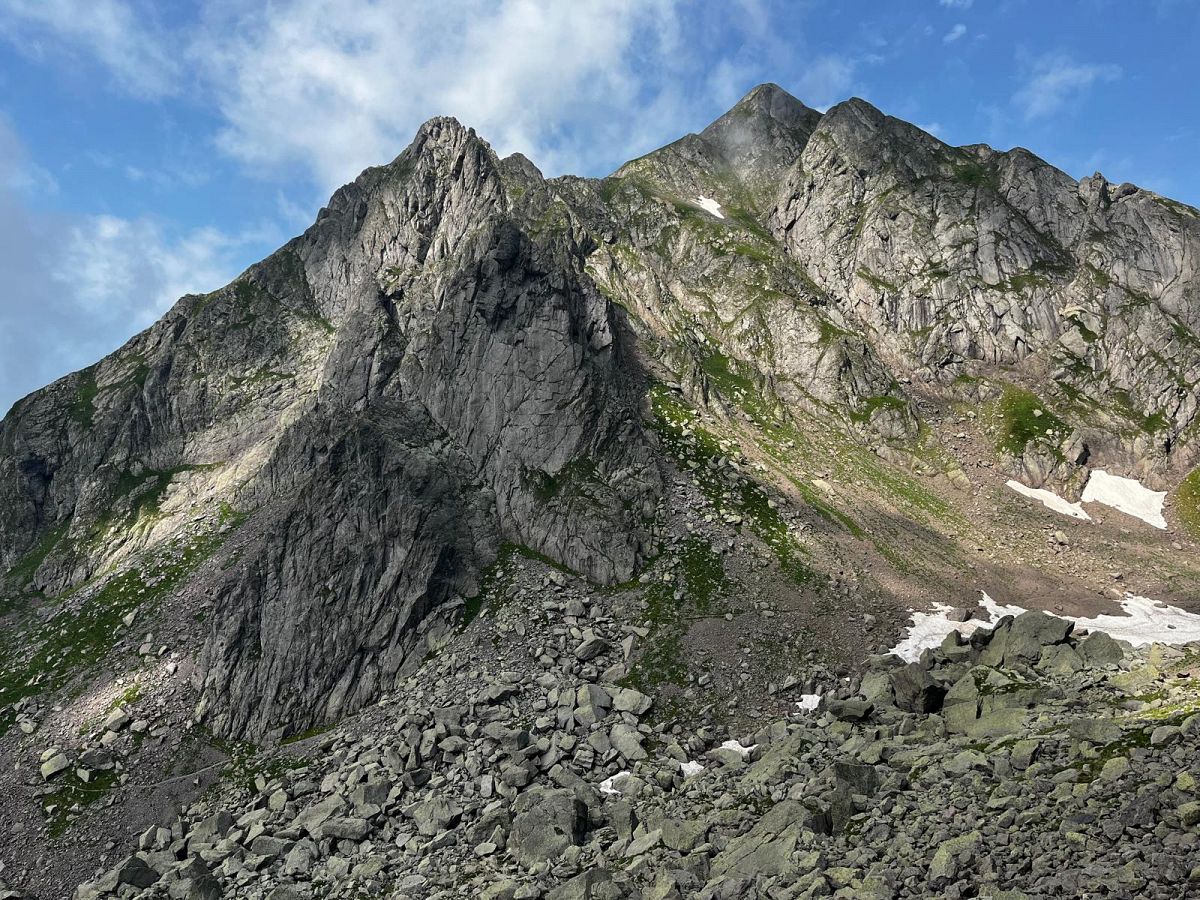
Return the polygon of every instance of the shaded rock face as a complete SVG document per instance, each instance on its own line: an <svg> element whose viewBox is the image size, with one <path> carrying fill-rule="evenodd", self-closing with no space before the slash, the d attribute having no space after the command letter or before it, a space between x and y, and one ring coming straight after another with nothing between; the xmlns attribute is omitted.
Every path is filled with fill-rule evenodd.
<svg viewBox="0 0 1200 900"><path fill-rule="evenodd" d="M339 191L316 225L295 246L315 303L336 328L311 408L250 489L268 503L287 485L283 510L271 517L256 557L223 596L201 665L213 725L221 732L260 735L273 728L296 730L352 711L392 684L420 640L421 624L453 596L470 594L503 541L523 544L603 583L630 577L646 540L638 515L652 500L659 480L635 414L641 388L636 367L620 348L620 325L612 308L579 276L581 248L566 238L534 243L500 207L504 192L496 159L482 142L452 121L435 120L397 162Z"/></svg>
<svg viewBox="0 0 1200 900"><path fill-rule="evenodd" d="M5 560L16 559L43 534L66 525L61 554L37 572L38 585L55 591L94 569L80 546L116 508L131 549L154 540L138 527L140 484L180 486L256 512L247 524L249 547L213 588L215 612L200 664L201 718L218 733L254 738L297 731L353 711L392 684L416 648L436 636L430 617L455 597L470 596L503 543L523 544L601 583L629 579L645 548L644 513L653 509L660 478L636 414L644 387L639 367L626 348L619 314L581 274L586 246L569 233L530 236L508 206L499 162L486 144L452 120L433 120L401 157L338 191L311 230L213 296L185 299L160 323L87 373L70 377L18 405L3 425L5 513L0 528Z"/></svg>

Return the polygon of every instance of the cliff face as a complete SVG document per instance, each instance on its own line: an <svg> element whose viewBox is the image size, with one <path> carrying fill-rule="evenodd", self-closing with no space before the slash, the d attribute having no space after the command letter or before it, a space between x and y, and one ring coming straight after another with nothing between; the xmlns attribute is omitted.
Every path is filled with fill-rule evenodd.
<svg viewBox="0 0 1200 900"><path fill-rule="evenodd" d="M820 114L767 84L703 131L625 165L607 180L546 179L523 157L501 160L472 132L450 119L431 119L401 156L339 190L309 230L214 294L184 297L161 321L106 359L21 401L0 425L0 558L15 596L91 603L114 573L154 557L182 533L237 533L237 540L195 571L194 588L208 600L194 679L198 719L218 734L257 740L301 731L355 711L395 684L452 626L505 545L518 546L606 586L630 580L659 548L662 500L677 464L645 399L652 386L711 417L800 434L825 429L834 445L863 449L895 485L917 473L968 482L923 417L930 402L996 409L999 433L988 459L1027 481L1078 489L1087 464L1109 463L1170 489L1194 462L1200 351L1200 218L1194 209L1097 175L1078 183L1026 151L950 146L855 99ZM916 491L892 486L887 531L927 526L902 504ZM803 487L822 528L862 529ZM739 463L732 495L768 478ZM737 455L725 447L699 464L719 472ZM24 683L3 696L6 703L30 694Z"/></svg>
<svg viewBox="0 0 1200 900"><path fill-rule="evenodd" d="M1126 458L1138 457L1145 472L1158 469L1196 420L1199 220L1195 210L1127 184L1114 186L1097 174L1078 183L1021 148L1003 154L983 146L950 148L910 125L885 116L862 101L852 100L832 108L814 131L797 163L789 172L770 215L770 229L793 257L804 265L846 315L875 337L878 348L901 367L943 383L968 372L973 361L1027 369L1035 359L1071 404L1093 407L1101 420L1091 425L1079 417L1085 439L1118 449L1103 436L1115 422L1143 433L1120 444Z"/></svg>
<svg viewBox="0 0 1200 900"><path fill-rule="evenodd" d="M508 193L522 191L482 140L452 120L433 120L393 164L369 171L336 194L310 230L212 296L184 298L164 320L91 370L69 377L19 404L3 425L1 548L10 564L50 535L55 542L28 585L51 594L72 587L109 563L153 546L197 506L225 503L253 514L243 527L254 538L210 589L217 599L202 660L202 713L220 733L260 737L273 729L299 730L357 708L394 680L430 616L454 596L469 596L504 542L524 545L602 583L628 579L645 552L646 527L659 479L636 412L645 386L623 335L621 316L582 275L586 234L523 232Z"/></svg>

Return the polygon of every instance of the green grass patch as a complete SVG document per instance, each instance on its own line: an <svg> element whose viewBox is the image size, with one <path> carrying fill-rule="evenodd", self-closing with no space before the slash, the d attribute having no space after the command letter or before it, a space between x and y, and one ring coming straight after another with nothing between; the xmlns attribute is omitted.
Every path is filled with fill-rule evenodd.
<svg viewBox="0 0 1200 900"><path fill-rule="evenodd" d="M130 511L131 519L136 520L145 517L153 518L160 514L161 503L175 477L186 472L205 471L220 468L219 463L205 465L182 465L163 470L147 469L137 476L128 471L123 472L116 486L114 493L115 498L121 498L137 492Z"/></svg>
<svg viewBox="0 0 1200 900"><path fill-rule="evenodd" d="M83 781L73 768L55 778L53 791L41 798L50 837L60 837L67 829L76 816L86 807L102 799L119 781L119 776L114 770L92 772L89 781Z"/></svg>
<svg viewBox="0 0 1200 900"><path fill-rule="evenodd" d="M907 403L902 399L888 395L879 395L865 398L859 408L851 412L850 417L853 421L865 424L870 422L873 416L881 410L889 410L902 411L907 408Z"/></svg>
<svg viewBox="0 0 1200 900"><path fill-rule="evenodd" d="M1012 385L1005 385L996 409L996 446L998 450L1012 456L1022 456L1030 442L1047 447L1057 455L1061 455L1058 446L1070 431L1069 426L1048 409L1047 405L1035 394Z"/></svg>
<svg viewBox="0 0 1200 900"><path fill-rule="evenodd" d="M894 293L898 292L898 287L894 284L880 276L863 267L859 267L856 271L856 275L866 281L878 290L885 293Z"/></svg>
<svg viewBox="0 0 1200 900"><path fill-rule="evenodd" d="M1195 219L1200 217L1200 211L1195 208L1171 199L1154 195L1153 200L1161 206L1178 216L1191 219Z"/></svg>
<svg viewBox="0 0 1200 900"><path fill-rule="evenodd" d="M1194 536L1200 537L1200 466L1190 472L1178 485L1175 495L1175 510L1185 528Z"/></svg>
<svg viewBox="0 0 1200 900"><path fill-rule="evenodd" d="M1000 181L998 170L977 161L964 161L954 165L952 176L957 182L971 187L982 188L998 189Z"/></svg>
<svg viewBox="0 0 1200 900"><path fill-rule="evenodd" d="M1118 757L1127 756L1135 749L1150 747L1151 729L1145 728L1127 733L1123 737L1100 748L1096 756L1086 760L1080 765L1080 781L1085 783L1093 781L1101 772L1107 762Z"/></svg>
<svg viewBox="0 0 1200 900"><path fill-rule="evenodd" d="M681 687L688 683L688 668L683 656L683 641L687 634L689 619L716 614L716 600L728 593L729 588L720 554L715 551L707 539L693 534L686 541L677 558L679 571L676 579L669 581L656 580L646 587L642 595L650 630L644 651L622 684L645 692L665 684L672 684ZM677 600L675 594L682 588L683 599Z"/></svg>
<svg viewBox="0 0 1200 900"><path fill-rule="evenodd" d="M328 732L334 728L337 723L328 723L316 726L299 733L285 737L280 742L281 745L287 745L297 743L320 735Z"/></svg>
<svg viewBox="0 0 1200 900"><path fill-rule="evenodd" d="M690 470L702 491L723 520L740 517L742 525L747 527L774 552L783 571L797 584L806 585L814 581L815 574L804 561L803 552L792 536L786 523L763 489L749 478L735 475L717 462L724 454L715 436L699 425L694 411L668 389L657 384L651 391L651 405L654 417L653 424L665 447L676 459L682 469Z"/></svg>
<svg viewBox="0 0 1200 900"><path fill-rule="evenodd" d="M739 391L749 395L756 393L756 387L752 380L738 373L731 368L729 358L719 353L712 353L701 362L701 369L715 386L721 391L731 396Z"/></svg>
<svg viewBox="0 0 1200 900"><path fill-rule="evenodd" d="M111 712L119 707L134 704L141 698L142 694L140 685L135 684L126 689L109 704L107 711Z"/></svg>
<svg viewBox="0 0 1200 900"><path fill-rule="evenodd" d="M139 560L139 564L113 575L76 607L66 609L46 621L33 621L20 630L6 634L0 666L0 734L10 727L15 717L10 705L22 698L61 688L77 674L93 666L103 659L123 630L122 618L131 611L155 608L159 601L185 582L188 576L224 542L226 534L211 532L205 535L172 541Z"/></svg>
<svg viewBox="0 0 1200 900"><path fill-rule="evenodd" d="M95 409L95 400L99 393L99 388L95 377L96 367L92 366L79 372L75 398L67 411L70 418L84 428L90 428L93 424Z"/></svg>

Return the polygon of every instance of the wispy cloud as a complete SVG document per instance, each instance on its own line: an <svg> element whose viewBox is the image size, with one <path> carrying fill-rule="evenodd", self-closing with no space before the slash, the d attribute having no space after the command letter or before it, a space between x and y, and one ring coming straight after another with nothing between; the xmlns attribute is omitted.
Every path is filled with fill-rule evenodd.
<svg viewBox="0 0 1200 900"><path fill-rule="evenodd" d="M1065 54L1048 54L1037 59L1030 65L1024 86L1014 94L1013 101L1027 121L1049 116L1061 110L1067 103L1083 94L1095 83L1113 81L1121 76L1122 69L1114 64L1077 63Z"/></svg>
<svg viewBox="0 0 1200 900"><path fill-rule="evenodd" d="M654 88L656 77L686 55L678 52L674 0L599 0L586 4L513 0L491 5L473 0L446 3L363 0L296 0L238 20L235 40L224 27L198 39L193 56L204 64L225 123L218 138L221 149L249 166L265 170L299 164L326 190L366 167L388 159L409 141L417 124L435 114L452 114L481 131L502 152L522 151L552 173L595 165L599 143L573 139L581 124L614 125L613 138L638 127L639 110L652 109L663 92Z"/></svg>
<svg viewBox="0 0 1200 900"><path fill-rule="evenodd" d="M215 290L237 275L242 249L270 247L282 238L276 230L266 227L231 234L208 226L175 234L150 218L126 219L109 215L78 217L66 230L51 273L54 280L69 287L70 300L81 312L109 317L118 311L121 318L139 328L148 327L182 295Z"/></svg>
<svg viewBox="0 0 1200 900"><path fill-rule="evenodd" d="M973 4L973 0L939 0L939 4L944 7L954 9L969 9Z"/></svg>
<svg viewBox="0 0 1200 900"><path fill-rule="evenodd" d="M963 23L958 23L952 27L950 31L943 36L943 42L948 44L956 41L963 37L967 32L967 27Z"/></svg>
<svg viewBox="0 0 1200 900"><path fill-rule="evenodd" d="M795 86L797 95L803 102L819 110L823 111L833 104L847 98L851 90L858 61L852 58L839 55L825 55L814 60L807 68Z"/></svg>
<svg viewBox="0 0 1200 900"><path fill-rule="evenodd" d="M150 3L125 0L88 0L82 3L75 0L0 0L0 36L7 37L19 51L47 55L84 53L92 56L104 66L124 90L143 97L159 97L176 91L181 70L165 31L158 26L155 7Z"/></svg>

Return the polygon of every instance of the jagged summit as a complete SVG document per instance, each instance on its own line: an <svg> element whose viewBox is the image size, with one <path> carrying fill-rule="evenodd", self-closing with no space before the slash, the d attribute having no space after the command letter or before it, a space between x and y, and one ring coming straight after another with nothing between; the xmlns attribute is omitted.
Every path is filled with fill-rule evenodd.
<svg viewBox="0 0 1200 900"><path fill-rule="evenodd" d="M774 83L764 83L753 88L726 113L709 125L701 134L707 136L721 127L729 118L768 118L788 128L808 127L811 131L812 123L820 118L820 113L812 109Z"/></svg>
<svg viewBox="0 0 1200 900"><path fill-rule="evenodd" d="M700 137L714 147L722 159L743 180L757 187L780 177L799 157L809 137L821 118L821 114L809 108L774 84L764 84L753 89L729 111L700 132Z"/></svg>

